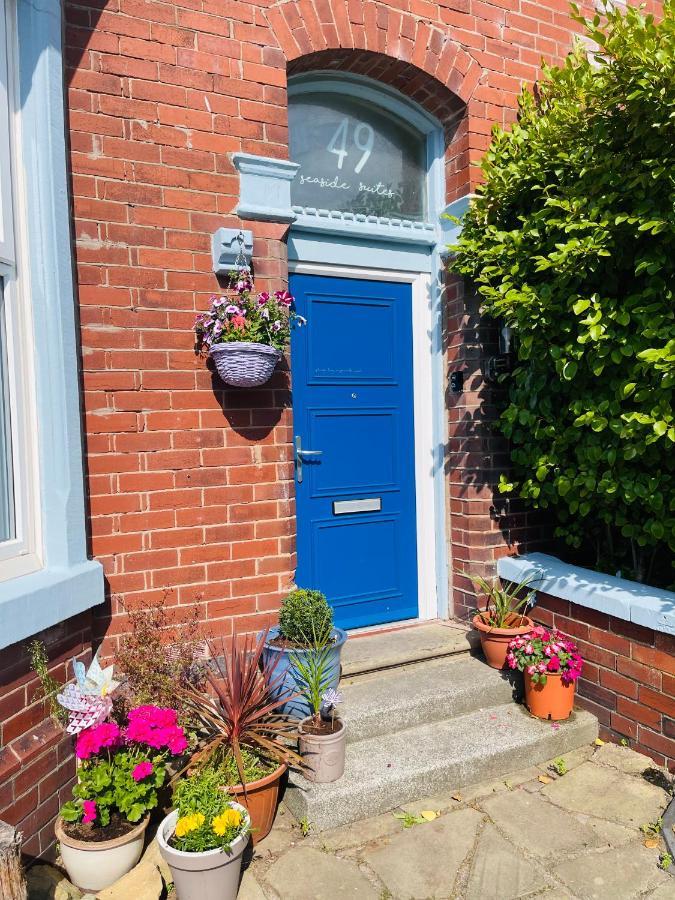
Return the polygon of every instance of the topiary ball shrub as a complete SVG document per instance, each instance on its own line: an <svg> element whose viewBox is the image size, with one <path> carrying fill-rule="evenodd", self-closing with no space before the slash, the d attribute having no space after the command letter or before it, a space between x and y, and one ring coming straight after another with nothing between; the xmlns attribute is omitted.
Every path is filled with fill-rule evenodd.
<svg viewBox="0 0 675 900"><path fill-rule="evenodd" d="M297 589L289 594L282 602L279 619L280 636L290 642L305 646L309 645L315 641L319 642L330 637L333 625L333 611L328 603L324 594L317 590L303 589Z"/></svg>

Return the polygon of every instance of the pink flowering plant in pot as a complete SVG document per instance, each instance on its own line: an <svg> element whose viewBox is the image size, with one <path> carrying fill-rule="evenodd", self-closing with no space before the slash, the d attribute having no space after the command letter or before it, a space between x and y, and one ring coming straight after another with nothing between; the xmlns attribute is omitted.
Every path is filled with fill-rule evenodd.
<svg viewBox="0 0 675 900"><path fill-rule="evenodd" d="M583 662L577 646L571 639L560 632L537 625L528 634L515 637L509 644L507 655L507 664L510 669L517 669L524 673L526 706L537 717L556 720L567 718L572 711L575 685L582 672Z"/></svg>
<svg viewBox="0 0 675 900"><path fill-rule="evenodd" d="M76 738L75 751L78 762L78 780L72 790L73 798L62 807L56 829L64 864L72 881L79 887L91 891L98 891L111 884L133 867L140 857L150 811L158 806L158 793L167 778L166 763L172 757L183 755L189 744L183 728L177 722L177 712L173 709L147 705L129 710L126 725L121 726L113 721L103 721L80 731Z"/></svg>
<svg viewBox="0 0 675 900"><path fill-rule="evenodd" d="M271 293L255 291L249 268L243 267L228 273L228 290L222 295L213 295L210 299L210 311L197 317L194 327L198 348L211 356L223 381L234 386L253 386L265 383L269 379L289 340L292 324L304 324L304 319L296 314L293 308L294 297L284 288Z"/></svg>
<svg viewBox="0 0 675 900"><path fill-rule="evenodd" d="M157 793L166 780L166 762L169 757L182 754L189 745L184 730L177 723L176 710L147 705L137 707L128 712L128 724L122 728L114 722L106 721L80 732L76 740L75 754L80 763L78 770L78 782L73 789L74 800L66 803L60 812L64 822L76 822L104 828L110 824L112 816L134 823L141 821L157 804Z"/></svg>

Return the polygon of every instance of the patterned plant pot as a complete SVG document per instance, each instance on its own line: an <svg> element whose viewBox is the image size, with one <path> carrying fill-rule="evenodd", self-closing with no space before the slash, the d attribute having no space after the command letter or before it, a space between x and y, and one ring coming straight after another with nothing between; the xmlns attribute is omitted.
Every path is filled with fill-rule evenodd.
<svg viewBox="0 0 675 900"><path fill-rule="evenodd" d="M329 783L337 780L343 775L345 766L346 740L346 729L344 723L336 719L339 729L331 734L311 734L312 716L302 720L300 727L299 746L300 754L306 767L301 772L307 780L317 783Z"/></svg>
<svg viewBox="0 0 675 900"><path fill-rule="evenodd" d="M282 354L274 347L263 344L251 342L229 342L211 346L210 355L214 361L219 375L226 384L238 387L253 387L262 385L269 381Z"/></svg>

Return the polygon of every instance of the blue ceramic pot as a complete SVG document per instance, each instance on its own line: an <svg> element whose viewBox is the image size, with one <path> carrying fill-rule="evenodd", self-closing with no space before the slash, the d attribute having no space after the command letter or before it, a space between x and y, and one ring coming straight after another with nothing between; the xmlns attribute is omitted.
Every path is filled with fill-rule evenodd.
<svg viewBox="0 0 675 900"><path fill-rule="evenodd" d="M297 682L295 669L292 662L294 655L300 656L311 651L298 648L288 649L270 644L279 634L279 626L270 629L263 653L264 664L270 664L277 660L274 672L274 679L280 679L282 672L285 676L274 693L277 697L285 693L290 694L298 692L299 688ZM335 626L332 631L334 642L330 651L326 689L332 688L336 690L340 677L340 657L342 648L348 637L346 631ZM302 719L310 715L310 706L303 697L298 697L279 707L279 712Z"/></svg>

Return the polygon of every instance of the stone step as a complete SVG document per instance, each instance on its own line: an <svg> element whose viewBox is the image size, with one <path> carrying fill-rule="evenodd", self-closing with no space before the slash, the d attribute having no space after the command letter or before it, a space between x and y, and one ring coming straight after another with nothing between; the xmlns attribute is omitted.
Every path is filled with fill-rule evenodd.
<svg viewBox="0 0 675 900"><path fill-rule="evenodd" d="M597 720L589 713L577 709L568 721L554 728L551 722L533 719L522 706L512 703L478 710L456 717L348 744L344 777L332 784L314 785L295 772L291 773L284 797L285 804L297 819L306 819L317 832L387 812L400 806L450 788L458 788L545 761L593 741L597 735Z"/></svg>
<svg viewBox="0 0 675 900"><path fill-rule="evenodd" d="M343 650L341 660L343 677L366 673L431 659L467 653L479 645L478 635L465 623L447 620L364 632L351 632Z"/></svg>
<svg viewBox="0 0 675 900"><path fill-rule="evenodd" d="M466 714L480 707L494 706L512 701L513 689L507 678L489 667L484 663L465 654L455 657L436 659L354 677L341 679L340 688L344 695L344 703L340 708L340 714L347 724L347 739L350 743Z"/></svg>

